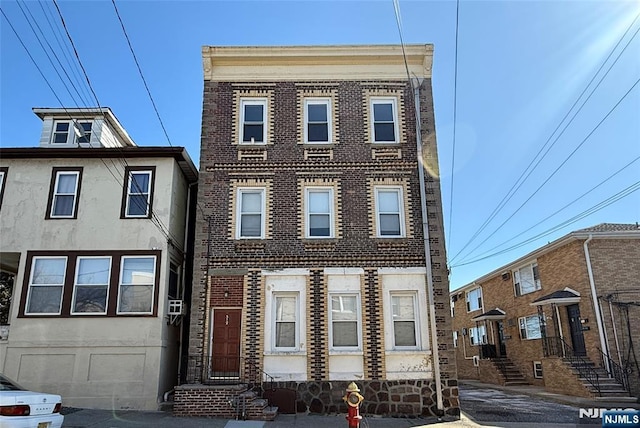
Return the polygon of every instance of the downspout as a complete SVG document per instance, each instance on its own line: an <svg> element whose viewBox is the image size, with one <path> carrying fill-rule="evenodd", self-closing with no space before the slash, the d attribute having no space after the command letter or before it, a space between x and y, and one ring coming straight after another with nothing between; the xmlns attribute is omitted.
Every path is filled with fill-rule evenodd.
<svg viewBox="0 0 640 428"><path fill-rule="evenodd" d="M583 243L588 273L595 315L596 315L596 320L599 332L599 336L602 352L609 356L608 348L606 342L604 329L598 300L595 285L589 251L588 247L588 243L593 239L593 235L590 233L588 239ZM608 372L611 372L608 361L606 358L604 362Z"/></svg>
<svg viewBox="0 0 640 428"><path fill-rule="evenodd" d="M444 413L443 398L437 337L434 296L428 226L427 213L425 183L424 166L422 154L421 128L420 105L419 94L420 82L416 77L414 87L412 79L411 81L414 91L414 104L416 120L416 138L420 192L422 223L426 269L427 293L429 302L429 320L431 327L430 332L431 340L432 360L436 390L437 409Z"/></svg>

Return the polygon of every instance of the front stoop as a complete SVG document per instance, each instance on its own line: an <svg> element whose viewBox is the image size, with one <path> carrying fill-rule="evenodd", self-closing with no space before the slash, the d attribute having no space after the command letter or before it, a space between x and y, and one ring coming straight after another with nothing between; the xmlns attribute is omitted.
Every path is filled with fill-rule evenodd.
<svg viewBox="0 0 640 428"><path fill-rule="evenodd" d="M501 377L503 385L507 386L512 385L529 385L521 371L518 368L510 359L506 357L496 358L490 359L493 365Z"/></svg>
<svg viewBox="0 0 640 428"><path fill-rule="evenodd" d="M573 362L569 360L564 360L565 364L570 368L573 373L590 393L592 397L599 401L613 401L634 403L637 402L637 398L630 396L628 391L625 390L623 386L614 379L610 378L607 372L602 368L597 366L591 361L580 363ZM598 375L600 389L600 393L596 390L586 378L580 378L579 366L585 366L585 365L594 370Z"/></svg>
<svg viewBox="0 0 640 428"><path fill-rule="evenodd" d="M233 419L272 421L277 417L277 407L269 405L268 400L259 397L257 393L251 390L245 385L196 385L190 384L176 387L173 410L174 416L185 417L213 417Z"/></svg>
<svg viewBox="0 0 640 428"><path fill-rule="evenodd" d="M278 408L274 406L269 406L268 400L259 397L255 391L247 390L237 396L237 400L240 400L244 401L244 407L240 401L236 403L238 411L244 412L244 418L248 420L273 421L276 417Z"/></svg>

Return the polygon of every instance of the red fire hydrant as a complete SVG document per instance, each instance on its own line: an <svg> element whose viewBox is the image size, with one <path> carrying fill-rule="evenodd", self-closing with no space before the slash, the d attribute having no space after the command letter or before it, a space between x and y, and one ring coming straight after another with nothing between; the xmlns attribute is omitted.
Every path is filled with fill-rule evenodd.
<svg viewBox="0 0 640 428"><path fill-rule="evenodd" d="M355 382L351 382L348 386L346 390L346 394L342 399L348 404L348 414L346 418L348 422L348 428L359 428L362 417L359 413L359 407L364 398L359 392L360 391L358 387Z"/></svg>

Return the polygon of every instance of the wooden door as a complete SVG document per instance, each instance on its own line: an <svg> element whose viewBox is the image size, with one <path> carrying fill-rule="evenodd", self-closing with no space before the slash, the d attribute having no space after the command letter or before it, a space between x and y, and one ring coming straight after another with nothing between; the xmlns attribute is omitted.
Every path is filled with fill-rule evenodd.
<svg viewBox="0 0 640 428"><path fill-rule="evenodd" d="M240 357L241 309L214 309L213 322L213 330L211 372L211 377L227 377L239 375Z"/></svg>

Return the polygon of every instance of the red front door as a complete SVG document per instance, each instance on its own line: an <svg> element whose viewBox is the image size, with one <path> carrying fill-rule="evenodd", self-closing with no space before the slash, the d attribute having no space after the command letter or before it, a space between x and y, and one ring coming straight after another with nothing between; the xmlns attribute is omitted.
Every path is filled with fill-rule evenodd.
<svg viewBox="0 0 640 428"><path fill-rule="evenodd" d="M239 372L240 342L241 318L241 309L214 309L213 322L213 331L211 377L222 377L237 376Z"/></svg>

